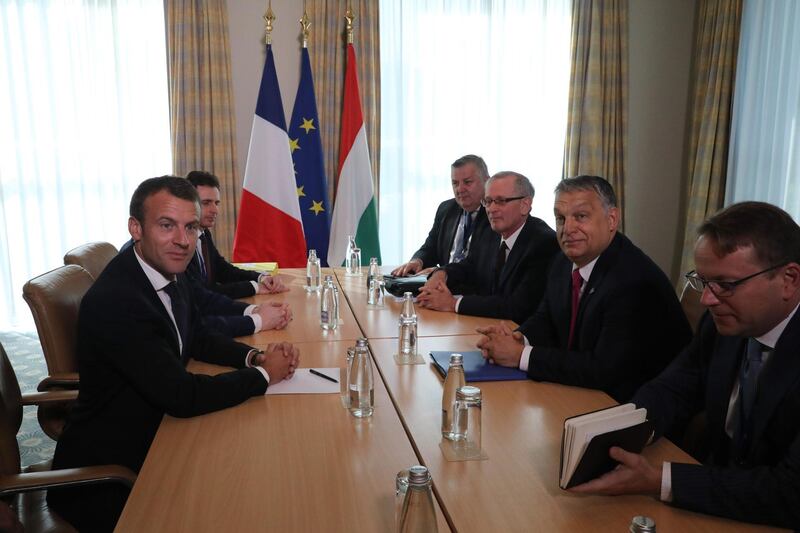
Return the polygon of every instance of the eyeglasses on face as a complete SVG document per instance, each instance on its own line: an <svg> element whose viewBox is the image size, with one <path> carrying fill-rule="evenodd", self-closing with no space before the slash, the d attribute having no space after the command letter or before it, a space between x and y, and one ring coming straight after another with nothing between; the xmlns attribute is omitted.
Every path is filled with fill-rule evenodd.
<svg viewBox="0 0 800 533"><path fill-rule="evenodd" d="M707 286L716 297L726 297L731 296L736 288L743 283L751 279L786 265L788 263L783 263L768 268L737 280L728 281L716 280L708 280L697 274L695 270L688 272L685 276L690 288L698 292L703 292Z"/></svg>
<svg viewBox="0 0 800 533"><path fill-rule="evenodd" d="M500 197L496 198L486 197L481 200L481 204L485 207L489 207L493 204L496 204L501 207L509 203L509 202L526 198L526 196L516 196L507 198Z"/></svg>

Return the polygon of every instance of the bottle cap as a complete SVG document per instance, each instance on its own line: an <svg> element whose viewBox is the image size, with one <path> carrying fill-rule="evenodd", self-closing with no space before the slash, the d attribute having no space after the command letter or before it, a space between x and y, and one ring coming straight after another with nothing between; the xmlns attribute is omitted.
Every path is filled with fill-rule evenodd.
<svg viewBox="0 0 800 533"><path fill-rule="evenodd" d="M333 281L333 279L332 275L325 275L324 281L325 279L326 283L328 281Z"/></svg>
<svg viewBox="0 0 800 533"><path fill-rule="evenodd" d="M654 520L646 516L636 516L632 519L629 530L632 533L656 533L656 525Z"/></svg>
<svg viewBox="0 0 800 533"><path fill-rule="evenodd" d="M463 363L463 355L459 353L454 353L450 355L450 357L449 362L451 366L454 365L462 365Z"/></svg>
<svg viewBox="0 0 800 533"><path fill-rule="evenodd" d="M479 388L472 386L464 386L458 388L456 392L456 400L474 400L481 401L481 391Z"/></svg>
<svg viewBox="0 0 800 533"><path fill-rule="evenodd" d="M367 339L362 337L362 338L357 339L356 344L357 347L367 347Z"/></svg>
<svg viewBox="0 0 800 533"><path fill-rule="evenodd" d="M418 485L425 484L429 482L431 478L430 474L428 470L425 466L417 465L409 468L408 472L409 476L408 475L409 484L414 485Z"/></svg>
<svg viewBox="0 0 800 533"><path fill-rule="evenodd" d="M370 260L370 264L376 264L377 266L378 261L377 257L371 257Z"/></svg>

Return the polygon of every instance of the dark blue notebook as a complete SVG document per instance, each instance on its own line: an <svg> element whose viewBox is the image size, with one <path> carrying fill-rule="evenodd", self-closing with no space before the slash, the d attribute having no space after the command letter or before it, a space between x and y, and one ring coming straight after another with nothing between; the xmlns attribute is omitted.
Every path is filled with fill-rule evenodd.
<svg viewBox="0 0 800 533"><path fill-rule="evenodd" d="M480 351L460 351L456 352L448 351L431 351L430 354L433 360L434 367L439 371L442 376L446 376L449 365L450 354L457 353L463 354L463 364L466 382L526 380L528 375L519 369L500 366L499 365L491 364L482 356Z"/></svg>

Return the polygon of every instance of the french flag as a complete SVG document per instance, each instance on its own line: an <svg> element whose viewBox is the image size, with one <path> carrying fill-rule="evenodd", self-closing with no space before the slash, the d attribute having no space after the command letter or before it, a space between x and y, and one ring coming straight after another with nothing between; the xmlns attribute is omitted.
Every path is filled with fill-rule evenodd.
<svg viewBox="0 0 800 533"><path fill-rule="evenodd" d="M269 43L253 123L247 160L240 209L233 247L233 261L238 262L254 262L277 261L281 267L300 267L306 264L305 252L306 248L289 141L271 45Z"/></svg>

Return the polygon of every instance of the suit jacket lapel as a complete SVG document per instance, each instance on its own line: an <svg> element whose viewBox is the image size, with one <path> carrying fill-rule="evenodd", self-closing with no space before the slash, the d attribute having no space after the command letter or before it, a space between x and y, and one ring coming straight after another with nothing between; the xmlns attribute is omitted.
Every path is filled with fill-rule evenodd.
<svg viewBox="0 0 800 533"><path fill-rule="evenodd" d="M779 339L774 351L767 362L759 378L759 383L769 383L767 387L759 387L753 413L753 433L751 442L758 442L774 410L790 388L800 377L800 360L797 353L791 348L800 345L800 313L796 313Z"/></svg>
<svg viewBox="0 0 800 533"><path fill-rule="evenodd" d="M172 333L171 337L176 354L180 354L180 346L177 338L178 333L164 305L149 279L143 271L134 254L133 245L130 249L120 253L127 253L126 261L127 267L136 283L141 289L141 293L150 305L154 307L165 323L164 326Z"/></svg>
<svg viewBox="0 0 800 533"><path fill-rule="evenodd" d="M513 247L509 253L499 277L496 289L499 291L511 274L525 252L530 238L530 229L532 217L528 216L515 242ZM500 245L498 241L498 247Z"/></svg>
<svg viewBox="0 0 800 533"><path fill-rule="evenodd" d="M448 262L454 244L454 240L460 220L460 217L463 213L463 209L456 203L453 209L450 210L445 217L443 231L445 231L444 238L441 243L442 248L440 251L440 256L448 258Z"/></svg>
<svg viewBox="0 0 800 533"><path fill-rule="evenodd" d="M709 443L709 450L715 453L719 451L719 440L726 436L725 429L731 394L747 339L740 337L729 337L717 336L715 346L708 365L706 400L707 434L713 441Z"/></svg>
<svg viewBox="0 0 800 533"><path fill-rule="evenodd" d="M575 327L575 337L573 340L573 346L579 346L580 333L583 316L587 313L587 308L596 300L595 293L602 290L602 284L604 279L617 262L619 256L623 237L618 232L612 240L608 247L600 255L592 271L590 278L587 282L579 301L578 310ZM568 308L571 308L571 292L568 300ZM569 284L571 290L571 278Z"/></svg>

